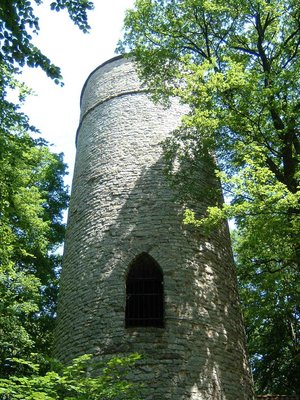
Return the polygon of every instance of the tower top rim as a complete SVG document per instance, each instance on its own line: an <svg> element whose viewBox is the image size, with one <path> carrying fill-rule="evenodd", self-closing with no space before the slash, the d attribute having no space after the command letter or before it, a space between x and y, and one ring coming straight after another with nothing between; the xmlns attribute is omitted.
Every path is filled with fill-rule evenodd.
<svg viewBox="0 0 300 400"><path fill-rule="evenodd" d="M80 106L81 108L83 95L88 82L92 75L101 68L110 63L114 62L123 58L127 55L123 54L121 55L115 56L109 59L102 63L97 67L90 73L85 81L81 91L80 100Z"/></svg>

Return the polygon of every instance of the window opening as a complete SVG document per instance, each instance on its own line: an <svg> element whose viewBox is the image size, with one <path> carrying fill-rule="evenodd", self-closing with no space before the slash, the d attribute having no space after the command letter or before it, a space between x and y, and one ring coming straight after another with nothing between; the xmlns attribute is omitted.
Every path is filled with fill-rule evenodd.
<svg viewBox="0 0 300 400"><path fill-rule="evenodd" d="M154 259L146 253L143 253L133 261L129 269L126 282L126 302L125 325L127 327L164 327L164 309L163 305L164 301L163 294L163 275L160 267Z"/></svg>

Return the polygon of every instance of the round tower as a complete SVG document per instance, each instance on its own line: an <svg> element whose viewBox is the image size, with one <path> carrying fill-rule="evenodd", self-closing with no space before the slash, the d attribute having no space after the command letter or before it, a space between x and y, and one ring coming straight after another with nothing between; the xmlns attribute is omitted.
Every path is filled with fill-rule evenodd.
<svg viewBox="0 0 300 400"><path fill-rule="evenodd" d="M153 104L138 80L133 61L117 56L98 67L89 77L83 89L81 104L81 115L77 138L77 150L63 263L56 335L56 354L65 362L80 354L89 353L102 357L127 355L136 352L143 354L143 359L135 366L134 380L143 382L148 391L145 399L162 400L246 400L253 398L251 382L245 350L243 323L239 309L236 280L227 226L206 238L196 230L182 225L181 206L174 201L174 194L165 179L161 143L178 125L186 109L175 100L169 109ZM209 183L205 164L199 178L204 189ZM200 208L208 205L204 198Z"/></svg>

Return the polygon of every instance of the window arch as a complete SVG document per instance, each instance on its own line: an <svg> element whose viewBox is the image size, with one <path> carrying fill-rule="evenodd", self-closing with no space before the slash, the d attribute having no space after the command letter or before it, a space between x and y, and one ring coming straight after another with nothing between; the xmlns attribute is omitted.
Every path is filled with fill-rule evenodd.
<svg viewBox="0 0 300 400"><path fill-rule="evenodd" d="M164 327L164 307L163 284L163 274L159 265L151 256L146 253L143 253L134 259L130 266L126 281L126 300L125 323L125 327Z"/></svg>

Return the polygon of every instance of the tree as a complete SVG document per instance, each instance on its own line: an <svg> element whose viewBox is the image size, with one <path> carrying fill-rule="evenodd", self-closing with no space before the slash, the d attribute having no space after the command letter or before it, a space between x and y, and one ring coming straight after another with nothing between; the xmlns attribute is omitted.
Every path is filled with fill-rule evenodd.
<svg viewBox="0 0 300 400"><path fill-rule="evenodd" d="M237 264L239 276L239 285L245 321L249 352L251 356L251 363L256 391L267 393L288 394L292 393L296 394L300 392L299 357L299 276L293 268L285 268L284 271L274 269L267 273L254 267L247 257L239 247L244 242L241 234L233 236L237 254Z"/></svg>
<svg viewBox="0 0 300 400"><path fill-rule="evenodd" d="M15 67L18 65L22 67L26 64L31 67L41 67L47 74L51 78L58 84L61 80L60 69L51 62L32 42L32 34L38 34L39 28L39 21L34 9L33 5L40 6L43 2L40 0L29 1L27 0L3 0L0 5L0 64L9 64ZM87 11L93 9L93 2L86 0L55 0L50 5L51 9L55 11L60 11L66 9L72 21L84 32L88 32L90 28L87 19Z"/></svg>
<svg viewBox="0 0 300 400"><path fill-rule="evenodd" d="M3 110L0 127L0 234L1 238L0 255L0 347L1 373L10 373L9 357L28 355L31 351L49 353L50 338L55 312L57 289L58 267L61 257L54 252L62 242L64 234L63 211L67 207L68 195L63 182L66 166L63 162L61 155L51 153L42 139L34 139L29 135L30 127L25 116L16 112L15 105L7 103Z"/></svg>
<svg viewBox="0 0 300 400"><path fill-rule="evenodd" d="M74 359L71 365L65 366L55 363L51 371L44 374L39 374L39 365L21 360L17 361L33 371L29 376L14 376L9 379L0 379L0 393L2 399L9 400L19 399L30 400L36 399L59 400L75 399L90 400L136 400L140 399L140 388L135 385L126 378L126 376L134 364L140 357L136 353L122 359L115 357L111 359L106 363L100 363L96 361L89 355L84 355L78 358Z"/></svg>
<svg viewBox="0 0 300 400"><path fill-rule="evenodd" d="M63 241L64 229L62 214L68 203L68 195L63 183L66 168L61 155L51 153L46 142L37 136L38 131L30 125L28 117L20 112L20 105L31 91L17 80L17 76L24 65L42 68L55 83L62 83L60 71L32 42L32 34L37 34L40 29L33 5L40 6L42 1L5 0L0 3L0 175L0 234L1 238L0 251L0 345L1 375L11 374L22 364L14 364L9 361L12 357L29 357L31 352L38 352L40 359L49 354L56 304L58 273L61 258L55 251ZM59 11L66 8L72 20L84 32L88 31L87 13L93 6L92 2L77 0L60 0L50 3L51 10ZM18 101L14 103L8 99L12 92L18 93Z"/></svg>
<svg viewBox="0 0 300 400"><path fill-rule="evenodd" d="M210 205L205 212L191 207L185 212L185 221L203 228L217 225L221 219L235 218L237 229L236 251L244 304L251 304L251 312L247 314L250 347L258 389L265 393L269 391L300 392L299 381L295 376L300 375L299 344L299 266L300 249L298 239L299 229L299 158L300 150L299 133L300 9L296 0L243 0L238 2L229 0L137 0L134 9L128 11L125 20L125 36L119 47L120 51L128 50L128 54L136 59L139 73L155 101L166 102L173 95L190 106L190 113L183 118L182 125L164 145L168 176L184 203L196 204L197 197L202 197L201 188L195 190L196 182L191 178L201 162L215 162L216 175L221 180L227 203L220 204L218 195L210 197ZM276 353L273 347L274 332L284 325L285 332L281 342L277 334ZM268 302L271 297L275 311L271 312ZM279 368L281 361L288 359L283 368Z"/></svg>

